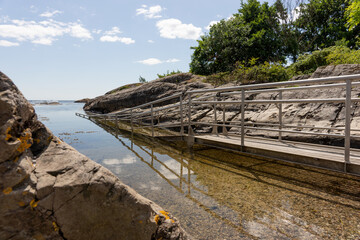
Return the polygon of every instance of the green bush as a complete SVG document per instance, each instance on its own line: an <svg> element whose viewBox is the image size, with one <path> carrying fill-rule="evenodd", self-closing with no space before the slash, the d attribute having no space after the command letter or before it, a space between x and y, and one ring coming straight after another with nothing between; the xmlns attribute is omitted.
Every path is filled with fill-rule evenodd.
<svg viewBox="0 0 360 240"><path fill-rule="evenodd" d="M229 72L225 72L211 75L206 77L205 81L217 86L232 82L239 84L263 83L270 82L285 81L289 79L290 77L285 67L280 63L273 63L265 62L262 64L256 65L256 59L252 58L247 64L243 62L237 62L235 71ZM246 66L250 65L250 67Z"/></svg>
<svg viewBox="0 0 360 240"><path fill-rule="evenodd" d="M183 73L179 70L176 71L174 70L170 72L169 71L168 69L167 73L163 74L157 74L158 78L161 78L173 75L180 73Z"/></svg>
<svg viewBox="0 0 360 240"><path fill-rule="evenodd" d="M315 51L310 54L306 54L299 56L298 60L289 67L289 74L291 75L310 74L314 72L318 67L323 66L329 65L348 64L360 64L360 50L354 50L342 45L337 46L333 46L322 50Z"/></svg>

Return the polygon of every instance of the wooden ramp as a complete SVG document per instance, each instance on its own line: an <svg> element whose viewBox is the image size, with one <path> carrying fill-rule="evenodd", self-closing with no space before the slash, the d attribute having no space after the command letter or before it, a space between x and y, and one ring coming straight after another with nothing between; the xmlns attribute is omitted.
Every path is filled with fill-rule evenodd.
<svg viewBox="0 0 360 240"><path fill-rule="evenodd" d="M303 164L337 171L345 172L353 174L360 175L360 149L351 149L350 162L345 164L344 159L344 148L339 147L313 144L289 141L282 141L271 139L252 137L245 137L245 146L241 146L241 141L239 136L228 136L211 134L213 135L202 135L194 136L194 143L220 148L240 151L245 155L249 154L268 158L275 159Z"/></svg>

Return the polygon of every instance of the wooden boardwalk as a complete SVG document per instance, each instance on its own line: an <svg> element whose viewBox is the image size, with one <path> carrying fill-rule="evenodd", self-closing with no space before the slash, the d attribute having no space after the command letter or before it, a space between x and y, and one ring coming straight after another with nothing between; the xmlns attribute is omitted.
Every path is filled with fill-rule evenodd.
<svg viewBox="0 0 360 240"><path fill-rule="evenodd" d="M226 149L236 150L247 154L286 161L298 163L317 167L359 175L360 175L360 149L351 149L350 159L350 163L344 163L344 148L332 146L314 144L289 141L281 141L273 139L254 137L245 137L245 145L242 147L240 143L240 137L236 136L228 136L212 134L210 135L200 135L194 136L194 142L200 144Z"/></svg>

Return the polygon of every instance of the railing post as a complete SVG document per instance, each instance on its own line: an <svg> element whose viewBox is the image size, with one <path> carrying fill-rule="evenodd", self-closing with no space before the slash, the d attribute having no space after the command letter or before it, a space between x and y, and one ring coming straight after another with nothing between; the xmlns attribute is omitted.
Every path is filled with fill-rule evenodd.
<svg viewBox="0 0 360 240"><path fill-rule="evenodd" d="M350 133L351 121L351 84L352 84L351 80L346 80L346 91L345 110L345 130L344 149L345 150L344 157L344 162L345 160L344 168L345 173L346 171L346 164L350 162L350 141L351 141L350 137L351 131Z"/></svg>
<svg viewBox="0 0 360 240"><path fill-rule="evenodd" d="M282 140L282 131L281 133L282 127L282 103L279 103L278 107L279 109L279 134L278 139L281 140ZM280 90L279 93L279 100L282 100L282 90Z"/></svg>
<svg viewBox="0 0 360 240"><path fill-rule="evenodd" d="M188 108L188 135L194 135L194 133L192 129L191 122L191 109L192 105L191 100L191 93L189 93Z"/></svg>
<svg viewBox="0 0 360 240"><path fill-rule="evenodd" d="M244 122L245 116L245 89L242 89L241 92L241 146L244 146L245 128L245 124Z"/></svg>
<svg viewBox="0 0 360 240"><path fill-rule="evenodd" d="M130 112L131 116L131 131L133 135L133 113L131 108Z"/></svg>
<svg viewBox="0 0 360 240"><path fill-rule="evenodd" d="M154 125L153 116L154 118L153 113L153 104L151 104L151 123L152 137L154 137Z"/></svg>
<svg viewBox="0 0 360 240"><path fill-rule="evenodd" d="M226 116L225 112L226 110L226 106L227 105L223 104L223 135L227 136L228 134L227 135L226 120Z"/></svg>
<svg viewBox="0 0 360 240"><path fill-rule="evenodd" d="M183 136L184 132L183 116L183 97L184 96L180 95L180 120L181 124L180 135Z"/></svg>
<svg viewBox="0 0 360 240"><path fill-rule="evenodd" d="M217 114L216 109L217 105L218 104L214 103L213 107L214 113L214 124L217 124ZM218 127L219 126L215 125L213 127L212 133L214 134L218 134ZM215 103L217 101L216 94L214 97L214 101Z"/></svg>

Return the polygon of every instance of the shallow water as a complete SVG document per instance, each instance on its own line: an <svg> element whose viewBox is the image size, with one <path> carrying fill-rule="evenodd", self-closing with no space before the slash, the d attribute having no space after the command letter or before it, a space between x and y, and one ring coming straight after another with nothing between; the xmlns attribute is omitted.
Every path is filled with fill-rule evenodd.
<svg viewBox="0 0 360 240"><path fill-rule="evenodd" d="M131 138L129 134L112 129L105 126L101 127L90 121L75 116L74 112L82 112L82 104L61 101L62 105L34 105L40 120L58 136L84 154L112 171L125 183L144 196L154 201L177 217L186 231L198 239L360 239L360 178L298 165L255 158L243 157L237 153L196 146L192 152L181 146L138 137Z"/></svg>

